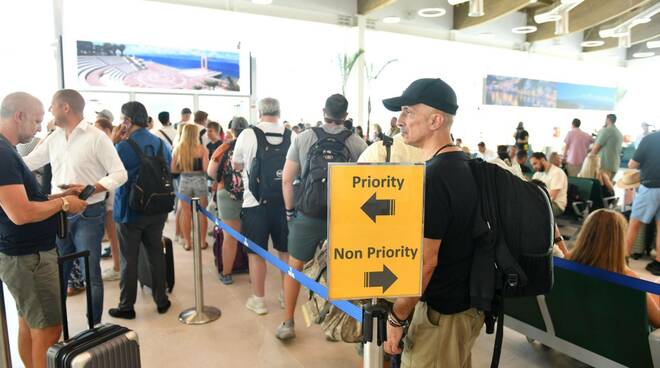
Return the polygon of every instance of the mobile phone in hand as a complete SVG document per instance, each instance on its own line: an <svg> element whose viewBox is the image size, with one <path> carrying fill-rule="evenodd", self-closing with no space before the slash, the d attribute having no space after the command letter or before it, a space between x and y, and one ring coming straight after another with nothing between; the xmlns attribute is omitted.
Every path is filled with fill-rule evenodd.
<svg viewBox="0 0 660 368"><path fill-rule="evenodd" d="M95 192L95 186L93 185L87 185L79 195L79 199L86 200Z"/></svg>

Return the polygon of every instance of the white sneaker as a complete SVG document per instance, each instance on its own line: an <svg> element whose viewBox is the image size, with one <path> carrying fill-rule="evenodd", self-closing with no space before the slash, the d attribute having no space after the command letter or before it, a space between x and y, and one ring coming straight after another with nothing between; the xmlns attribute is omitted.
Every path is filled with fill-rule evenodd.
<svg viewBox="0 0 660 368"><path fill-rule="evenodd" d="M116 281L120 280L120 273L116 271L112 268L107 268L109 269L104 270L102 274L102 280L105 281Z"/></svg>
<svg viewBox="0 0 660 368"><path fill-rule="evenodd" d="M279 306L280 304L281 309L285 309L285 304L284 300L283 291L281 290L279 295L278 298Z"/></svg>
<svg viewBox="0 0 660 368"><path fill-rule="evenodd" d="M253 311L254 312L259 315L263 315L267 313L268 313L268 311L262 297L261 298L253 295L248 298L246 305L246 308Z"/></svg>

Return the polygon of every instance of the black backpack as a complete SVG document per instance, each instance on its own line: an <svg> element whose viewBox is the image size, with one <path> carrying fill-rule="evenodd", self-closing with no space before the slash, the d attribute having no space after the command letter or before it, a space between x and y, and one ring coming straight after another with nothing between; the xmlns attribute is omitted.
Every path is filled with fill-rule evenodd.
<svg viewBox="0 0 660 368"><path fill-rule="evenodd" d="M285 128L283 134L273 133L265 133L257 127L250 128L254 131L257 141L257 152L255 157L252 162L249 175L249 190L260 204L283 204L282 179L282 173L287 154L291 141L291 131ZM282 142L277 145L270 144L266 137L282 137Z"/></svg>
<svg viewBox="0 0 660 368"><path fill-rule="evenodd" d="M479 209L476 215L473 236L475 240L475 250L470 277L470 293L472 306L486 313L486 333L493 333L497 321L497 330L491 367L497 367L501 350L503 331L503 305L505 298L543 295L550 291L554 282L553 267L554 219L549 195L545 189L532 182L525 181L496 165L476 159L468 161L476 183L479 197Z"/></svg>
<svg viewBox="0 0 660 368"><path fill-rule="evenodd" d="M235 200L242 200L243 198L244 187L241 172L234 169L232 163L232 159L236 141L236 140L229 143L229 148L222 157L217 174L216 180L219 182L223 182L225 190L229 193L231 198Z"/></svg>
<svg viewBox="0 0 660 368"><path fill-rule="evenodd" d="M351 154L345 142L353 133L347 129L335 134L328 133L319 127L312 128L318 140L311 147L307 156L307 161L302 172L301 181L300 193L298 197L297 209L306 215L314 218L323 219L327 219L327 187L328 163L335 162L347 162L351 161Z"/></svg>
<svg viewBox="0 0 660 368"><path fill-rule="evenodd" d="M136 142L131 139L127 139L128 143L140 159L140 163L137 176L135 182L131 187L129 197L129 204L130 208L145 215L152 215L168 213L173 210L175 199L175 195L173 189L171 172L165 161L163 153L163 142L159 140L160 144L158 153L153 156L145 155Z"/></svg>

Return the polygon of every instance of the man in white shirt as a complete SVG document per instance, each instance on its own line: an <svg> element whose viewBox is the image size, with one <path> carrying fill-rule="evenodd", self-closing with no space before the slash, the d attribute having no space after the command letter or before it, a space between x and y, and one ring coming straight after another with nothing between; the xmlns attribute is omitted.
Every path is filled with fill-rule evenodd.
<svg viewBox="0 0 660 368"><path fill-rule="evenodd" d="M527 180L523 174L520 166L517 161L510 158L510 147L514 148L511 150L515 150L515 146L499 145L497 148L497 157L489 161L490 162L497 165L506 170L517 176L523 180Z"/></svg>
<svg viewBox="0 0 660 368"><path fill-rule="evenodd" d="M194 117L194 123L198 128L200 142L205 148L210 141L207 134L206 128L208 121L208 113L200 110L195 112Z"/></svg>
<svg viewBox="0 0 660 368"><path fill-rule="evenodd" d="M549 162L546 158L545 154L541 152L534 152L530 160L533 167L536 172L533 176L531 180L541 180L545 185L550 195L553 213L556 218L564 212L567 202L567 197L568 181L567 176L564 171Z"/></svg>
<svg viewBox="0 0 660 368"><path fill-rule="evenodd" d="M177 130L179 125L189 123L191 123L190 119L191 121L192 111L188 108L186 107L181 110L181 121L178 123L174 125L174 129Z"/></svg>
<svg viewBox="0 0 660 368"><path fill-rule="evenodd" d="M52 188L54 194L76 187L81 189L88 185L95 185L95 192L87 200L88 206L82 214L70 216L68 220L68 236L64 239L57 239L58 252L62 256L77 251L90 250L90 273L92 293L93 317L94 323L100 323L103 310L103 287L100 263L101 245L104 232L105 206L106 191L114 190L127 181L127 173L110 139L107 135L84 120L83 115L85 100L76 90L63 89L55 93L50 109L58 128L51 134L29 155L25 158L25 162L32 171L50 163L52 167ZM71 261L64 265L65 286L68 282L71 267Z"/></svg>
<svg viewBox="0 0 660 368"><path fill-rule="evenodd" d="M291 143L291 131L286 129L283 124L279 122L280 112L279 101L273 98L264 98L259 103L260 123L251 129L244 130L239 136L235 145L232 162L235 170L242 171L244 187L244 197L241 214L241 228L244 235L263 248L267 250L269 235L272 239L274 247L279 253L279 257L283 262L288 263L288 227L282 191L282 172L285 162L286 154ZM268 312L264 302L266 267L265 261L256 254L249 252L249 264L251 283L253 294L247 301L246 307L257 314L262 315ZM280 154L276 160L268 159L260 162L276 162L279 167L274 177L264 177L265 173L272 170L267 170L262 166L260 178L261 183L270 183L273 187L266 191L266 185L259 185L259 201L252 192L255 182L250 183L252 163L259 154L260 159L274 154ZM268 152L261 152L265 148L266 140L269 147ZM283 306L283 297L280 293L280 306Z"/></svg>
<svg viewBox="0 0 660 368"><path fill-rule="evenodd" d="M174 141L177 135L177 131L173 127L171 123L170 118L169 112L163 111L158 114L158 119L162 125L161 129L153 130L150 132L160 138L172 152Z"/></svg>
<svg viewBox="0 0 660 368"><path fill-rule="evenodd" d="M479 158L485 161L490 161L498 157L497 156L492 150L487 149L484 142L479 142L478 145L478 151L476 155L478 159Z"/></svg>

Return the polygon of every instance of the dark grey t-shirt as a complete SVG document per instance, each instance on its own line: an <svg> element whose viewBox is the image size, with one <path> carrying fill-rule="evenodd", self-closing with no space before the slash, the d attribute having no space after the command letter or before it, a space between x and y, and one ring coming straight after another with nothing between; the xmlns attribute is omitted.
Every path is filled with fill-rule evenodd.
<svg viewBox="0 0 660 368"><path fill-rule="evenodd" d="M640 174L641 184L650 188L660 188L660 132L655 132L644 137L634 155L633 160L640 164Z"/></svg>
<svg viewBox="0 0 660 368"><path fill-rule="evenodd" d="M308 153L310 149L318 139L312 129L307 129L298 135L289 148L287 155L287 160L298 162L302 170L307 163ZM351 155L351 161L356 162L361 154L367 147L366 142L358 137L355 133L348 137L345 143ZM324 124L321 129L330 134L337 134L346 129L343 126L332 124Z"/></svg>

